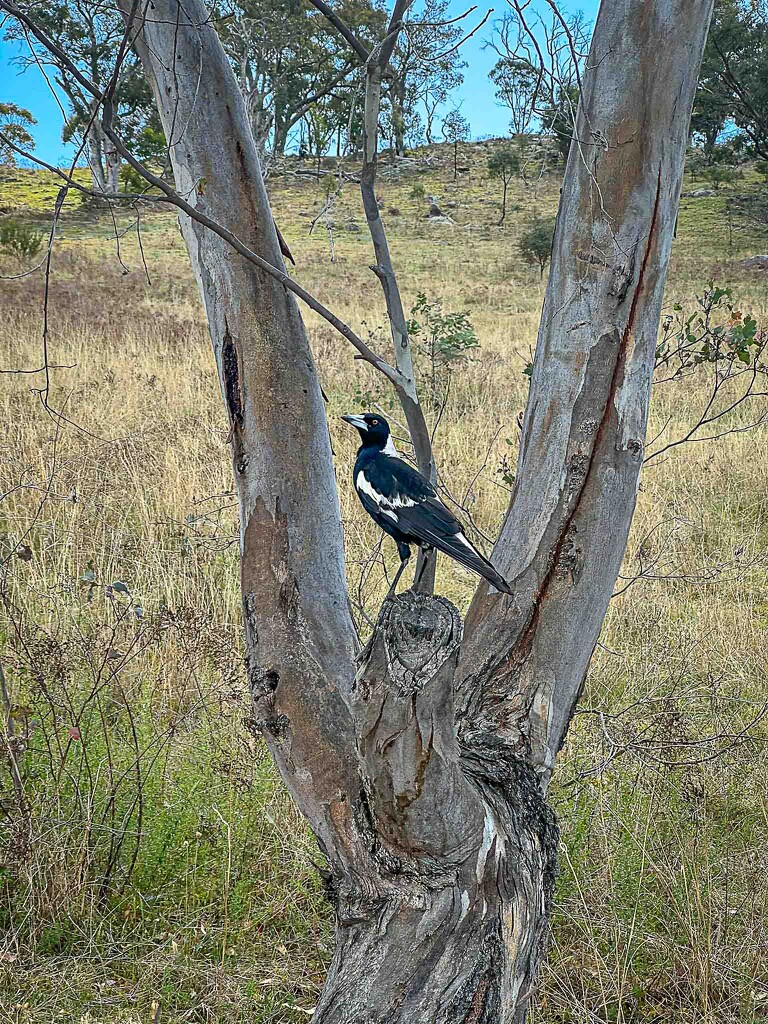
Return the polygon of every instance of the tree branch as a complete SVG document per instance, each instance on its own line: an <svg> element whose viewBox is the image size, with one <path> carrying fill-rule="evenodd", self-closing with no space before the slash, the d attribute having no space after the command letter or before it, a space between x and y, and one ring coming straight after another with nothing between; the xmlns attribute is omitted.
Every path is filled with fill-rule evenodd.
<svg viewBox="0 0 768 1024"><path fill-rule="evenodd" d="M326 18L343 37L358 56L362 63L367 63L369 57L369 53L364 44L360 41L346 24L324 0L308 0L312 5L326 17Z"/></svg>

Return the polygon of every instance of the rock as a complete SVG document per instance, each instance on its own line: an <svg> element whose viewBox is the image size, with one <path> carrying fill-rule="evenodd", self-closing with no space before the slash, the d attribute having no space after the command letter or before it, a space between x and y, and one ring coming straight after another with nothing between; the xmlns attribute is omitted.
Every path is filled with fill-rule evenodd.
<svg viewBox="0 0 768 1024"><path fill-rule="evenodd" d="M355 222L351 221L342 225L342 229L348 232L353 233L362 233L362 228Z"/></svg>
<svg viewBox="0 0 768 1024"><path fill-rule="evenodd" d="M445 215L438 205L433 201L432 201L429 208L427 216L428 218L441 217L445 216Z"/></svg>
<svg viewBox="0 0 768 1024"><path fill-rule="evenodd" d="M391 207L387 209L387 214L391 216L401 216L401 210L396 207Z"/></svg>
<svg viewBox="0 0 768 1024"><path fill-rule="evenodd" d="M430 226L437 225L455 227L455 221L451 218L445 215L440 215L438 216L431 216L427 219Z"/></svg>
<svg viewBox="0 0 768 1024"><path fill-rule="evenodd" d="M682 193L681 198L694 198L711 197L717 194L714 189L709 189L704 188Z"/></svg>
<svg viewBox="0 0 768 1024"><path fill-rule="evenodd" d="M453 209L457 207L457 205L456 201L449 201L446 203L446 207L450 209Z"/></svg>
<svg viewBox="0 0 768 1024"><path fill-rule="evenodd" d="M768 254L759 254L745 259L741 261L741 266L746 269L759 270L768 270Z"/></svg>

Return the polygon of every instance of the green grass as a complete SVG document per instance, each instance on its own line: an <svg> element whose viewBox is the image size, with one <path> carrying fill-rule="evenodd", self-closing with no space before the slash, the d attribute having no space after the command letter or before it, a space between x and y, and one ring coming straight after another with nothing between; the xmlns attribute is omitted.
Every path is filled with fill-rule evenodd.
<svg viewBox="0 0 768 1024"><path fill-rule="evenodd" d="M73 206L63 214L55 247L50 309L51 403L72 421L58 426L39 406L39 375L0 376L0 412L7 431L0 445L1 662L12 701L28 817L19 812L6 759L0 766L0 797L13 822L0 832L0 1022L144 1022L160 1012L162 1021L289 1022L309 1019L332 948L331 916L315 867L320 854L251 730L241 642L235 517L225 419L199 301L175 218L168 210L148 211L140 222L147 279L130 210L119 210L120 260L111 219ZM765 721L754 723L765 699L766 547L768 540L766 426L680 449L645 471L624 571L631 576L639 556L660 559L659 579L640 580L612 604L552 793L563 826L561 864L551 951L533 1018L535 1023L756 1024L768 1016ZM503 475L513 469L544 282L520 260L516 241L531 215L554 213L560 189L556 175L510 188L508 222L498 229L500 190L484 171L489 145L466 147L469 174L452 183L448 157L436 146L433 167L388 178L384 160L379 190L408 308L420 293L470 315L481 346L455 375L436 441L442 476L484 532L495 536L509 498ZM296 257L299 280L386 353L389 345L367 237L343 228L365 222L352 184L334 204L332 232L308 225L325 200L324 187L277 173L269 181L276 218ZM729 226L724 194L682 202L667 295L689 308L710 278L732 286L741 308L768 322L766 277L744 271L739 260L768 247L760 226ZM328 401L353 594L378 535L358 508L348 479L354 441L334 417L374 401L394 410L388 390L324 323L306 317ZM0 332L1 368L40 366L42 280L0 281L5 317ZM704 376L684 386L663 385L654 397L649 434L674 437L707 398ZM44 225L56 184L27 171L0 178L0 208ZM438 589L464 609L474 588L471 578L441 562ZM362 611L375 612L387 584L378 561L360 587ZM425 224L426 200L411 195L418 182L457 220L454 229ZM741 429L757 417L742 407L727 422ZM765 187L747 175L738 192ZM699 569L725 567L702 581Z"/></svg>

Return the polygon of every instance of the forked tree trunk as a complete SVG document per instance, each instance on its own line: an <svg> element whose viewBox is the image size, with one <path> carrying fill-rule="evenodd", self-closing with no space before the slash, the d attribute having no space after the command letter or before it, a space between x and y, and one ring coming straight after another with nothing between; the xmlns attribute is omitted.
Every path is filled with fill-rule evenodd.
<svg viewBox="0 0 768 1024"><path fill-rule="evenodd" d="M619 0L601 5L583 84L582 105L566 173L513 498L493 559L515 587L511 599L480 584L463 628L455 609L442 599L407 593L385 605L373 639L355 661L356 642L347 604L338 503L321 393L303 324L292 297L191 220L182 224L205 305L231 427L233 465L241 512L242 582L250 678L258 718L280 771L329 858L328 885L338 918L336 953L314 1019L321 1024L519 1024L524 1020L544 942L555 873L557 828L544 799L557 752L565 737L623 556L638 484L660 306L675 220L692 101L712 0ZM178 189L267 259L280 265L279 250L242 99L201 0L156 0L136 44L154 88L164 126L186 126L170 152Z"/></svg>

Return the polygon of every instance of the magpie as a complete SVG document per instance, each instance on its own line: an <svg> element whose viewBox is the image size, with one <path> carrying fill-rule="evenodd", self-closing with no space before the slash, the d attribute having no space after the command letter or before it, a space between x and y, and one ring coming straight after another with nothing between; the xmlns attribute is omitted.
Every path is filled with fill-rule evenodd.
<svg viewBox="0 0 768 1024"><path fill-rule="evenodd" d="M448 555L465 567L484 578L499 591L510 594L510 586L489 561L468 540L460 523L452 513L440 500L432 484L415 469L400 458L392 440L388 422L378 414L367 413L359 415L347 415L340 417L358 430L361 440L354 467L353 476L355 488L362 505L379 527L395 540L401 562L387 596L393 596L398 582L410 559L411 545L418 545L427 555L434 548Z"/></svg>

